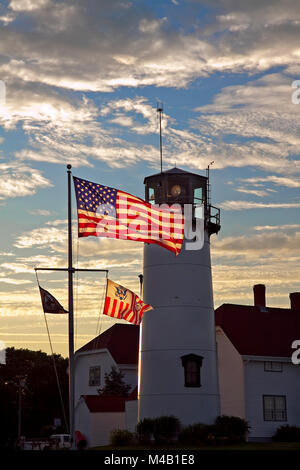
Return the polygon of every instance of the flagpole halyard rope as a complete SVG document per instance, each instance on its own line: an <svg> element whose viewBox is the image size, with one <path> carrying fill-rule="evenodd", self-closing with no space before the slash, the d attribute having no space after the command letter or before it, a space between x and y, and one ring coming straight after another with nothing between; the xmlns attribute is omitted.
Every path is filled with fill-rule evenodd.
<svg viewBox="0 0 300 470"><path fill-rule="evenodd" d="M66 416L65 408L63 400L61 388L57 370L52 343L49 330L46 314L44 312L44 317L48 336L51 352L54 369L57 383L58 386L60 399L64 418L64 420L67 432L69 435L69 429L68 422Z"/></svg>
<svg viewBox="0 0 300 470"><path fill-rule="evenodd" d="M79 238L77 238L77 245L76 262L76 266L75 289L75 309L74 313L75 313L74 317L75 321L75 352L77 348L77 343L78 323L78 303L79 295L78 297L79 283L79 276L78 272L79 252Z"/></svg>
<svg viewBox="0 0 300 470"><path fill-rule="evenodd" d="M105 277L106 282L103 289L102 294L102 298L100 304L98 322L97 320L96 333L96 337L97 337L101 334L102 330L103 322L103 314L104 302L106 297L107 289L107 285L108 273L106 270L106 279ZM96 346L96 344L94 343L93 350Z"/></svg>
<svg viewBox="0 0 300 470"><path fill-rule="evenodd" d="M46 316L46 314L44 311L44 318L48 337L50 348L53 365L57 384L58 387L61 404L62 409L64 418L65 425L66 427L67 433L69 433L69 429L68 422L66 415L65 408L63 400L61 388L57 370L54 353L51 338L48 324ZM37 270L35 270L36 277L38 286L40 289L40 285L38 277Z"/></svg>

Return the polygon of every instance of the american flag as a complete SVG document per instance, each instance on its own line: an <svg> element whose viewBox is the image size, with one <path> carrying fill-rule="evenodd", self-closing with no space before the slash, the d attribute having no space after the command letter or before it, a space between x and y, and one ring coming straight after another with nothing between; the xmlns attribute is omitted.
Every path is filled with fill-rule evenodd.
<svg viewBox="0 0 300 470"><path fill-rule="evenodd" d="M182 245L184 233L184 217L180 207L176 209L159 209L137 197L122 191L106 186L81 179L77 177L73 177L77 202L78 218L78 237L95 236L128 240L157 244L175 253L176 255L180 253Z"/></svg>
<svg viewBox="0 0 300 470"><path fill-rule="evenodd" d="M103 314L119 319L123 319L127 321L137 325L141 322L143 313L153 309L153 307L149 305L144 303L138 296L128 289L108 279L107 284L106 297Z"/></svg>

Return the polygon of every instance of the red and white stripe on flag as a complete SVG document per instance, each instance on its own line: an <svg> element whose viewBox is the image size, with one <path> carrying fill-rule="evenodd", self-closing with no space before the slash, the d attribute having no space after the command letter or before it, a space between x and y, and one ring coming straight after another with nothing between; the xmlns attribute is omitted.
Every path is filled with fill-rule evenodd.
<svg viewBox="0 0 300 470"><path fill-rule="evenodd" d="M145 304L138 296L128 289L108 279L107 282L107 289L105 302L103 314L107 315L111 317L119 319L123 319L136 325L140 324L144 312L154 308L148 304Z"/></svg>
<svg viewBox="0 0 300 470"><path fill-rule="evenodd" d="M184 233L184 217L180 206L176 208L164 208L156 207L135 196L113 188L94 183L74 177L74 182L77 201L78 217L78 237L94 236L136 241L148 243L155 243L175 253L176 255L180 253L183 241Z"/></svg>

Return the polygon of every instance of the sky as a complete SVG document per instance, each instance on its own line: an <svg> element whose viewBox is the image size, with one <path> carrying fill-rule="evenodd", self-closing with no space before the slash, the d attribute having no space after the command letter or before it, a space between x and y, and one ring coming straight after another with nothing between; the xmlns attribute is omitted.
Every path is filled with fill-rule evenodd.
<svg viewBox="0 0 300 470"><path fill-rule="evenodd" d="M268 305L289 308L289 292L300 291L300 128L299 124L300 96L293 82L300 79L300 47L299 42L300 4L298 0L206 0L142 0L138 1L116 0L0 0L0 206L0 339L5 345L50 351L33 267L65 267L67 262L67 185L66 164L72 164L73 175L144 197L143 178L159 171L159 130L156 107L158 102L163 102L163 168L168 169L175 166L203 175L211 161L212 204L221 208L221 231L211 239L214 296L215 308L224 303L253 304L253 284L266 283ZM73 246L75 267L109 269L109 277L139 293L139 276L142 271L142 243L90 238L78 240L76 234L76 209L73 203ZM78 348L111 325L113 321L101 315L104 292L104 275L100 273L81 273L75 276L75 343ZM66 273L39 273L39 282L67 308L67 282ZM54 351L67 355L67 315L48 316Z"/></svg>

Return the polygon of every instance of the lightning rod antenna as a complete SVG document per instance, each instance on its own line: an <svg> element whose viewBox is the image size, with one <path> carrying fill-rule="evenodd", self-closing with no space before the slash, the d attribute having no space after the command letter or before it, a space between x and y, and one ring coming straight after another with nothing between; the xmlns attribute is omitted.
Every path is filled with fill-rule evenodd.
<svg viewBox="0 0 300 470"><path fill-rule="evenodd" d="M209 206L210 203L210 174L209 175L210 169L210 165L211 167L214 163L214 161L211 161L208 165L207 170L206 168L207 174L207 202Z"/></svg>
<svg viewBox="0 0 300 470"><path fill-rule="evenodd" d="M161 174L163 170L162 167L162 120L163 106L162 102L157 102L157 112L159 116L159 121L160 139L160 158Z"/></svg>

